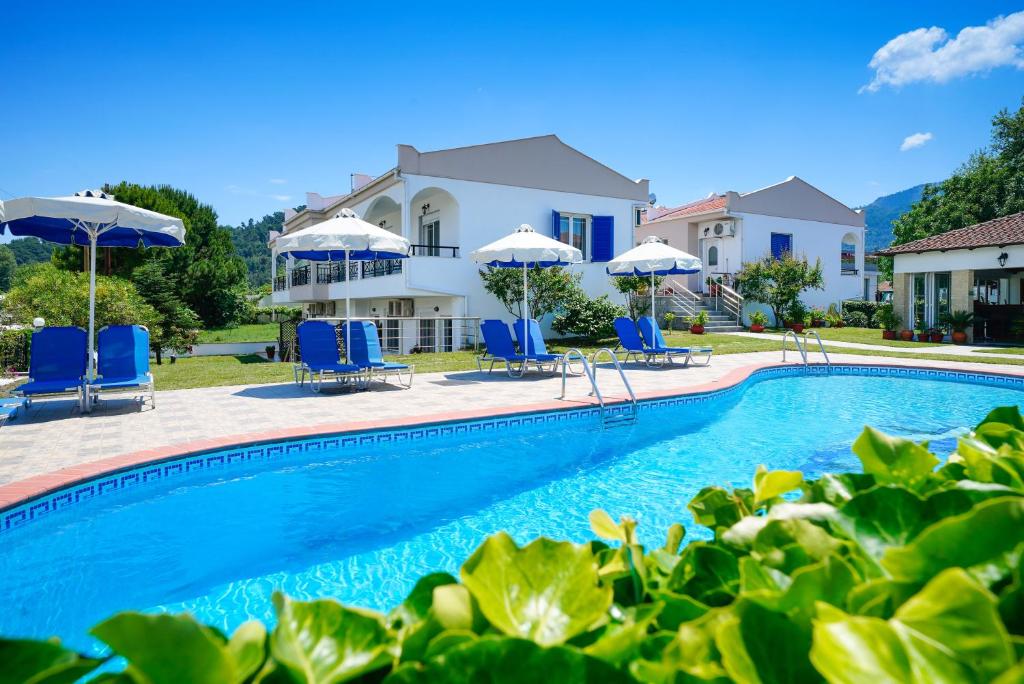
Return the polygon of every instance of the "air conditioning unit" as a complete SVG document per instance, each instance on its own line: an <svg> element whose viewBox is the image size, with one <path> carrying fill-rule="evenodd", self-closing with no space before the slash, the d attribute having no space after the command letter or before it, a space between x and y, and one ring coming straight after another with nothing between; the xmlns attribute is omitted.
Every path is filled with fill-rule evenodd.
<svg viewBox="0 0 1024 684"><path fill-rule="evenodd" d="M734 237L736 233L736 229L735 222L731 221L718 221L713 223L711 234L715 237Z"/></svg>

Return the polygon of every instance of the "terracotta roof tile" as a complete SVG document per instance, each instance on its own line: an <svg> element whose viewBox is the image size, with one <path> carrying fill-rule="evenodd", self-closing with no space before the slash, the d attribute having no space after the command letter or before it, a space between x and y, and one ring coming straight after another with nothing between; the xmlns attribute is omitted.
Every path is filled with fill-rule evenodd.
<svg viewBox="0 0 1024 684"><path fill-rule="evenodd" d="M726 195L715 195L717 196L708 197L672 209L660 215L651 221L652 222L675 219L687 216L701 214L720 209L726 208Z"/></svg>
<svg viewBox="0 0 1024 684"><path fill-rule="evenodd" d="M1024 244L1024 211L948 232L880 250L876 254L886 256L899 254L999 246Z"/></svg>

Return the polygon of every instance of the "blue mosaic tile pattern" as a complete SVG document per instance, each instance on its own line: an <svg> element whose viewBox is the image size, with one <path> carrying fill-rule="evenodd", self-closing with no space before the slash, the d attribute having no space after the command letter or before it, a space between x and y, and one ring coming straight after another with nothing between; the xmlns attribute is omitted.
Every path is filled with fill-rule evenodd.
<svg viewBox="0 0 1024 684"><path fill-rule="evenodd" d="M536 413L507 415L464 422L422 425L405 428L336 435L264 445L233 447L213 452L181 456L167 462L146 464L129 470L103 476L50 493L0 512L0 534L49 514L92 499L130 488L189 474L285 458L305 453L365 446L382 445L466 435L477 433L572 421L596 421L600 412L598 408L577 408ZM747 381L720 390L642 401L637 408L644 413L661 408L705 404L743 392L754 383L774 378L808 373L909 378L1003 387L1024 390L1024 377L951 370L885 366L835 365L829 369L823 365L774 367L755 371Z"/></svg>

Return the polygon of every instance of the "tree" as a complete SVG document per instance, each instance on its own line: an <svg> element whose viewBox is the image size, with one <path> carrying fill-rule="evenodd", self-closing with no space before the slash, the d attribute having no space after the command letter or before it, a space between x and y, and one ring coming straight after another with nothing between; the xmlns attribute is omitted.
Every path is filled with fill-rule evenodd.
<svg viewBox="0 0 1024 684"><path fill-rule="evenodd" d="M253 288L270 283L271 273L271 252L267 245L268 236L270 231L283 231L284 212L275 212L262 218L258 222L251 219L234 228L230 228L233 242L237 253L244 261L247 267L249 284Z"/></svg>
<svg viewBox="0 0 1024 684"><path fill-rule="evenodd" d="M611 278L616 289L627 297L627 305L630 318L636 321L649 312L651 300L650 293L651 280L649 276L623 276ZM655 288L659 288L664 279L664 276L655 276Z"/></svg>
<svg viewBox="0 0 1024 684"><path fill-rule="evenodd" d="M578 285L580 275L571 273L558 266L547 268L534 267L528 271L529 308L531 317L540 321L545 315L556 311ZM505 307L512 316L522 318L523 276L521 268L497 268L489 266L479 272L484 284L485 290L494 295Z"/></svg>
<svg viewBox="0 0 1024 684"><path fill-rule="evenodd" d="M161 318L160 332L156 335L151 330L151 340L158 366L162 361L162 349L169 348L181 353L196 343L201 322L196 314L179 299L174 290L174 283L165 273L163 263L157 259L151 259L135 269L132 279L141 297L158 312Z"/></svg>
<svg viewBox="0 0 1024 684"><path fill-rule="evenodd" d="M5 245L0 245L0 292L8 290L12 283L17 266L17 262L14 253Z"/></svg>
<svg viewBox="0 0 1024 684"><path fill-rule="evenodd" d="M5 309L17 323L30 324L35 317L43 317L50 326L78 326L87 329L89 309L89 279L87 274L70 272L46 264L36 268L25 280L16 284L8 293L4 302ZM118 277L96 276L96 330L106 325L142 324L148 327L152 335L157 336L161 334L159 313L139 295L131 281Z"/></svg>
<svg viewBox="0 0 1024 684"><path fill-rule="evenodd" d="M50 261L51 255L55 246L53 243L46 242L34 237L26 237L13 240L7 245L12 251L19 266Z"/></svg>
<svg viewBox="0 0 1024 684"><path fill-rule="evenodd" d="M926 185L919 201L893 224L894 246L1011 214L1024 211L1024 104L1015 111L1001 110L992 120L991 143L987 149L977 151L948 179L940 183ZM881 270L891 278L891 258L880 263Z"/></svg>
<svg viewBox="0 0 1024 684"><path fill-rule="evenodd" d="M574 286L573 290L561 304L552 323L553 330L563 335L574 335L594 339L615 336L614 319L626 315L626 310L621 306L614 304L606 294L593 299L589 298L582 288Z"/></svg>
<svg viewBox="0 0 1024 684"><path fill-rule="evenodd" d="M216 212L187 192L167 186L144 186L123 182L115 186L105 185L104 191L115 196L118 201L181 218L187 231L185 244L177 248L128 249L124 248L105 249L98 255L98 268L105 273L130 278L137 267L154 256L162 262L166 274L173 282L176 295L199 316L205 326L218 327L235 323L243 310L248 280L245 262L236 255L230 229L218 225ZM54 263L69 270L82 270L82 248L71 247L55 251L53 259Z"/></svg>
<svg viewBox="0 0 1024 684"><path fill-rule="evenodd" d="M776 326L781 325L785 311L793 304L798 301L801 293L807 289L824 289L823 269L819 258L812 268L805 257L798 259L785 252L779 260L770 254L757 261L745 263L736 275L737 289L747 300L765 304L771 308Z"/></svg>

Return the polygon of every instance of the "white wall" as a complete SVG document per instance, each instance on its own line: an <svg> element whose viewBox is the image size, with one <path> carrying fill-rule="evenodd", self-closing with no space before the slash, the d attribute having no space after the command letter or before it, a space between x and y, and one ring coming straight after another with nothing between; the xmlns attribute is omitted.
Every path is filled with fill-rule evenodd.
<svg viewBox="0 0 1024 684"><path fill-rule="evenodd" d="M863 293L863 228L754 214L742 215L742 262L748 262L761 258L770 253L770 237L772 232L793 234L793 252L798 258L806 256L811 264L820 257L824 272L825 290L806 290L801 298L807 305L825 307L845 299L861 298ZM841 275L841 246L847 233L853 233L856 238L857 250L857 275Z"/></svg>
<svg viewBox="0 0 1024 684"><path fill-rule="evenodd" d="M1006 253L1008 257L1005 268L1019 268L1024 268L1024 245L1012 245L1004 247L987 247L970 250L963 249L944 252L933 251L916 254L902 254L894 256L894 273L938 272L961 270L984 270L1004 268L999 263L998 258L1001 253Z"/></svg>

